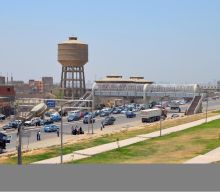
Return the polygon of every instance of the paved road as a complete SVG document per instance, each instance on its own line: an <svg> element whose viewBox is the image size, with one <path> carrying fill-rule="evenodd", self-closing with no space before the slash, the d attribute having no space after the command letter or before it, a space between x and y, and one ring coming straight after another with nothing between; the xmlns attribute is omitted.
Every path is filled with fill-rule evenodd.
<svg viewBox="0 0 220 192"><path fill-rule="evenodd" d="M25 128L25 132L29 132L30 133L29 137L23 137L23 144L28 144L36 142L36 135L38 130L40 129L41 131L41 136L43 140L47 140L49 138L53 138L57 137L56 133L44 133L42 125L41 127L27 127ZM69 135L71 134L71 127L74 126L74 127L77 125L82 127L85 132L90 132L90 134L92 130L92 126L83 124L82 120L73 122L67 122L66 117L62 118L64 119L63 128L64 134ZM126 118L124 114L112 115L116 117L116 121L115 124L120 126L122 124L138 121L140 122L141 120L139 113L137 113L137 117L135 118ZM17 130L8 130L7 133L12 136L12 140L10 144L8 146L7 144L7 149L15 149L17 144ZM208 110L212 110L215 109L220 108L220 100L215 100L217 101L211 100L213 101L209 101ZM101 125L101 120L105 118L97 117L93 127L95 133L95 130L100 129ZM182 112L184 112L188 106L189 105L182 105L181 108ZM203 111L207 110L206 109L206 102L204 102L203 105ZM55 123L60 126L60 121L59 123Z"/></svg>
<svg viewBox="0 0 220 192"><path fill-rule="evenodd" d="M23 137L23 143L26 144L30 143L37 142L36 138L37 132L40 128L41 132L41 136L42 140L47 140L45 139L57 137L56 132L54 133L45 133L43 130L43 126L39 127L25 127L25 132L29 132L30 133L30 137ZM64 134L69 135L71 134L71 129L73 125L74 128L77 124L79 128L81 126L84 131L87 132L89 131L91 134L92 130L92 125L90 124L83 124L82 120L78 121L71 122L67 122L66 118L64 116L63 126L63 130ZM137 118L126 118L125 115L121 114L117 115L112 115L116 117L116 121L115 124L118 125L131 122L137 121L141 121L140 115L138 113L136 117ZM16 147L17 143L17 130L8 130L7 133L12 136L12 140L10 144L7 147L7 149L12 149ZM94 133L96 129L100 129L101 125L101 120L103 120L105 118L97 117L95 123L94 122L93 127ZM56 123L54 123L60 126L60 122Z"/></svg>

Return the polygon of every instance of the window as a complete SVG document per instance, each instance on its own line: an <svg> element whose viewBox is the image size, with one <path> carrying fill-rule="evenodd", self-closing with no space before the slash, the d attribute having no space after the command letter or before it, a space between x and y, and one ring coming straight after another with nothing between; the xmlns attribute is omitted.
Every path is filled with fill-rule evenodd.
<svg viewBox="0 0 220 192"><path fill-rule="evenodd" d="M10 88L7 88L7 91L10 92Z"/></svg>

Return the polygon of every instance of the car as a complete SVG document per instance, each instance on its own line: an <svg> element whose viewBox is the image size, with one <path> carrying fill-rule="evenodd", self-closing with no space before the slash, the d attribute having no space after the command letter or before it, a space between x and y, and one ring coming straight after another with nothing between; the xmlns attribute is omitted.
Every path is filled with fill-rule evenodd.
<svg viewBox="0 0 220 192"><path fill-rule="evenodd" d="M110 118L106 117L103 121L100 122L104 125L113 125L114 123L114 121Z"/></svg>
<svg viewBox="0 0 220 192"><path fill-rule="evenodd" d="M14 129L11 124L7 124L2 127L3 130Z"/></svg>
<svg viewBox="0 0 220 192"><path fill-rule="evenodd" d="M58 126L54 124L52 124L44 126L44 132L57 132L58 129L59 131L59 127Z"/></svg>
<svg viewBox="0 0 220 192"><path fill-rule="evenodd" d="M125 114L127 118L131 118L136 117L136 114L132 111L127 111L126 114Z"/></svg>
<svg viewBox="0 0 220 192"><path fill-rule="evenodd" d="M28 120L30 121L25 121L24 124L24 126L33 126L34 124L32 120Z"/></svg>
<svg viewBox="0 0 220 192"><path fill-rule="evenodd" d="M81 117L77 115L69 115L67 118L68 123L69 122L73 121L77 121L80 120Z"/></svg>
<svg viewBox="0 0 220 192"><path fill-rule="evenodd" d="M100 113L100 117L105 117L109 115L110 113L108 111L104 111Z"/></svg>
<svg viewBox="0 0 220 192"><path fill-rule="evenodd" d="M108 119L108 118L112 120L112 121L116 121L116 118L113 116L109 116L104 119Z"/></svg>
<svg viewBox="0 0 220 192"><path fill-rule="evenodd" d="M50 119L56 122L60 121L61 119L61 117L59 113L53 113L55 114L51 114Z"/></svg>
<svg viewBox="0 0 220 192"><path fill-rule="evenodd" d="M83 120L83 123L86 124L90 123L94 123L95 121L94 116L93 119L91 115L86 115Z"/></svg>
<svg viewBox="0 0 220 192"><path fill-rule="evenodd" d="M6 116L2 114L0 114L0 120L5 120Z"/></svg>
<svg viewBox="0 0 220 192"><path fill-rule="evenodd" d="M171 118L176 118L180 116L177 114L172 114Z"/></svg>
<svg viewBox="0 0 220 192"><path fill-rule="evenodd" d="M8 123L10 124L7 124L13 128L18 128L21 123L21 121L17 120L15 120Z"/></svg>
<svg viewBox="0 0 220 192"><path fill-rule="evenodd" d="M120 114L121 113L121 109L117 108L115 109L114 109L112 113L115 114Z"/></svg>
<svg viewBox="0 0 220 192"><path fill-rule="evenodd" d="M99 116L101 112L102 111L98 110L96 112L95 110L95 115L98 116Z"/></svg>
<svg viewBox="0 0 220 192"><path fill-rule="evenodd" d="M41 121L41 125L47 125L55 123L54 122L54 121L50 119L46 119Z"/></svg>
<svg viewBox="0 0 220 192"><path fill-rule="evenodd" d="M127 109L123 109L121 112L122 114L126 114L128 110Z"/></svg>

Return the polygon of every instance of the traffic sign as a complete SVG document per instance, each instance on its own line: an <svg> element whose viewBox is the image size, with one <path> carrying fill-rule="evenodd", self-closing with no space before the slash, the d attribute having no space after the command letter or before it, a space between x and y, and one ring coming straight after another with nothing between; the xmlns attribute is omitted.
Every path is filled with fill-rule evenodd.
<svg viewBox="0 0 220 192"><path fill-rule="evenodd" d="M47 107L51 108L55 108L56 105L56 101L54 100L47 100L46 103Z"/></svg>

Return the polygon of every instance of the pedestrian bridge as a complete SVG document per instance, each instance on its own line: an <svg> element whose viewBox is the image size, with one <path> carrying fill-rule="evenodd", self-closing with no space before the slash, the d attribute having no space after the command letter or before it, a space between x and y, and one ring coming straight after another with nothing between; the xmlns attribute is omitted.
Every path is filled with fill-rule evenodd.
<svg viewBox="0 0 220 192"><path fill-rule="evenodd" d="M192 98L201 94L201 90L198 84L152 84L150 85L144 85L144 87L143 91L144 97L163 97L180 98Z"/></svg>
<svg viewBox="0 0 220 192"><path fill-rule="evenodd" d="M198 84L129 84L111 83L113 84L107 83L94 83L92 91L94 96L109 97L140 97L144 98L149 97L162 97L167 96L173 98L192 98L201 94L201 92L200 88Z"/></svg>

